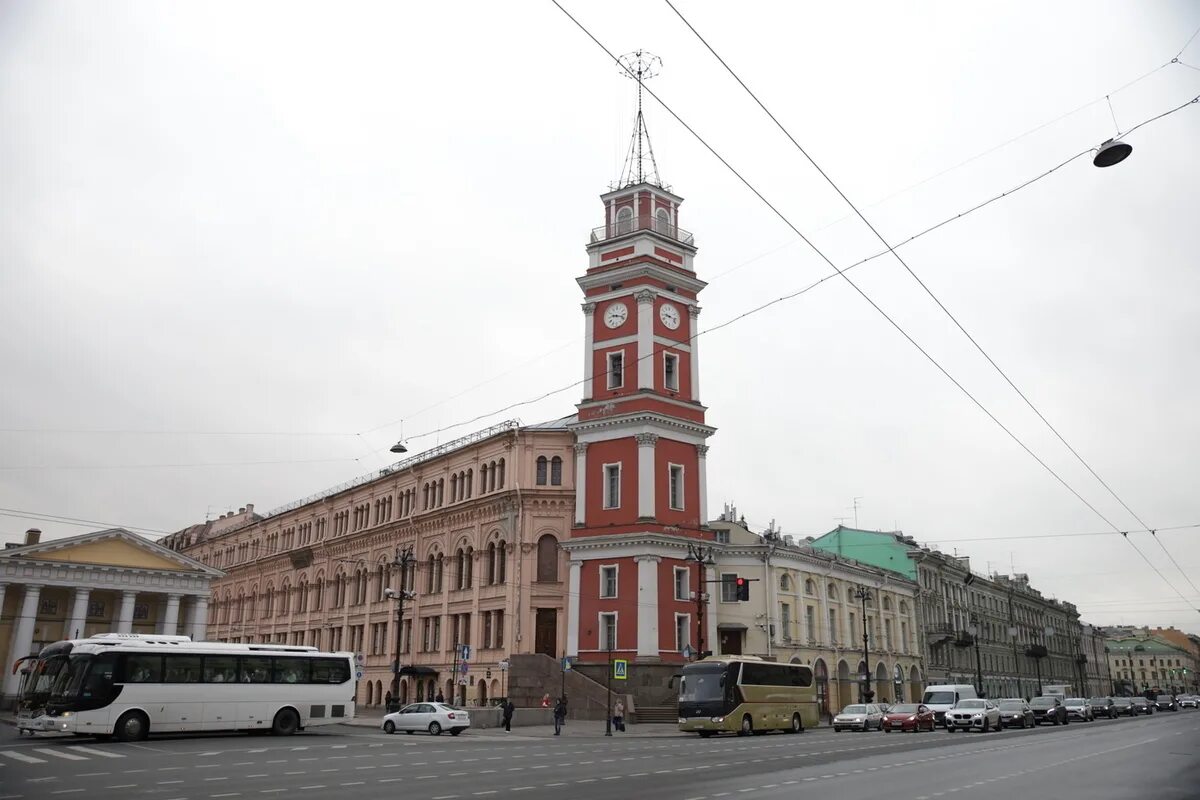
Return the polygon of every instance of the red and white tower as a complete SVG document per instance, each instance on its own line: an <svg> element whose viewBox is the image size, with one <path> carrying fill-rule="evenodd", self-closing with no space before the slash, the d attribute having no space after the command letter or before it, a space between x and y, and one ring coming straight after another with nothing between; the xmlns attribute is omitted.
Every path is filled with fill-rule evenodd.
<svg viewBox="0 0 1200 800"><path fill-rule="evenodd" d="M683 201L658 179L639 106L637 127L620 187L602 195L605 224L593 230L587 249L590 268L577 280L584 294L584 388L576 423L576 497L574 527L563 548L569 552L567 655L585 663L605 660L611 648L615 656L643 663L679 661L682 647L711 649L716 633L712 602L699 609L695 597L698 563L687 559L688 545L713 538L706 528L706 440L716 429L705 425L705 408L699 401L698 294L706 284L696 277L693 262L696 250L692 235L679 227L679 208ZM712 598L718 587L709 583L704 588Z"/></svg>

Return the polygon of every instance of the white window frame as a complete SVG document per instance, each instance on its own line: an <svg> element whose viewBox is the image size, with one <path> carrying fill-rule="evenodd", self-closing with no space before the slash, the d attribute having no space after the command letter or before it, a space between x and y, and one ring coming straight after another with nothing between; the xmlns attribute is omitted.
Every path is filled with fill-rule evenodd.
<svg viewBox="0 0 1200 800"><path fill-rule="evenodd" d="M663 356L663 385L666 390L679 392L680 383L679 366L680 360L678 355L668 351L664 351ZM669 372L667 368L668 362L674 362L674 369ZM673 384L668 377L673 374L674 378Z"/></svg>
<svg viewBox="0 0 1200 800"><path fill-rule="evenodd" d="M737 573L721 573L719 576L720 583L719 602L724 603L737 603L737 587L734 579L737 577ZM725 594L728 586L731 599L726 599Z"/></svg>
<svg viewBox="0 0 1200 800"><path fill-rule="evenodd" d="M621 462L614 463L606 463L602 465L603 485L603 508L607 510L612 509L619 509L621 506L621 488L622 466ZM614 499L610 490L609 470L615 468L617 472L616 489L616 496Z"/></svg>
<svg viewBox="0 0 1200 800"><path fill-rule="evenodd" d="M681 613L674 613L675 623L675 643L677 651L681 651L685 645L691 645L690 636L691 632L690 619L691 614ZM684 620L684 629L687 635L684 641L680 642L680 621Z"/></svg>
<svg viewBox="0 0 1200 800"><path fill-rule="evenodd" d="M685 567L674 567L673 571L674 575L674 579L675 599L681 601L687 601L691 599L689 586L690 582L690 570ZM679 577L682 573L683 577L683 596L680 596L679 589L680 586Z"/></svg>
<svg viewBox="0 0 1200 800"><path fill-rule="evenodd" d="M598 613L598 637L597 641L598 651L602 652L606 652L610 649L614 651L618 651L619 637L619 612L615 611L603 611ZM605 638L606 630L605 617L612 617L613 621L613 636L611 644L611 648L605 646Z"/></svg>
<svg viewBox="0 0 1200 800"><path fill-rule="evenodd" d="M601 564L599 567L599 586L598 593L600 599L614 599L618 597L619 593L619 564ZM613 570L613 594L605 594L606 584L606 575L605 571L609 569Z"/></svg>
<svg viewBox="0 0 1200 800"><path fill-rule="evenodd" d="M624 387L624 376L626 367L624 359L625 353L624 349L620 349L606 352L606 383L607 389L612 390L620 389ZM619 379L619 382L614 382L614 376L613 361L615 355L621 358L621 368L616 374Z"/></svg>
<svg viewBox="0 0 1200 800"><path fill-rule="evenodd" d="M685 510L685 466L681 464L668 463L668 502L671 510L680 511ZM677 468L679 472L679 478L677 483L678 493L678 504L677 504L672 482L673 474Z"/></svg>

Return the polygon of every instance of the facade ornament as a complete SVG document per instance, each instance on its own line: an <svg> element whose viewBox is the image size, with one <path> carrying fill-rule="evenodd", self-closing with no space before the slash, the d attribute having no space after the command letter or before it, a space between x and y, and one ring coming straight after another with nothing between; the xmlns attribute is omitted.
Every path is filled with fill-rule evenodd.
<svg viewBox="0 0 1200 800"><path fill-rule="evenodd" d="M653 291L647 289L639 291L635 295L635 300L640 305L653 303L656 296Z"/></svg>
<svg viewBox="0 0 1200 800"><path fill-rule="evenodd" d="M659 438L657 434L642 433L635 436L636 441L639 447L650 447L654 446Z"/></svg>
<svg viewBox="0 0 1200 800"><path fill-rule="evenodd" d="M709 450L709 446L705 444L695 445L699 458L705 458Z"/></svg>
<svg viewBox="0 0 1200 800"><path fill-rule="evenodd" d="M597 305L595 302L587 302L580 305L585 315L593 315L596 309Z"/></svg>
<svg viewBox="0 0 1200 800"><path fill-rule="evenodd" d="M689 305L688 308L689 316L694 319L700 315L701 310L699 306L695 305Z"/></svg>
<svg viewBox="0 0 1200 800"><path fill-rule="evenodd" d="M587 453L588 443L585 442L581 443L576 443L574 446L574 452L578 455L583 455Z"/></svg>

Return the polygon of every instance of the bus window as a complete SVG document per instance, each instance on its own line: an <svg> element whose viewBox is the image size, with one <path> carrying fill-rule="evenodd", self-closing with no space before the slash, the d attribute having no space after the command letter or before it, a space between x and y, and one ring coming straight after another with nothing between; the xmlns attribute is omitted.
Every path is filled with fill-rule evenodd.
<svg viewBox="0 0 1200 800"><path fill-rule="evenodd" d="M203 657L203 683L231 683L237 681L237 656L217 656L212 655Z"/></svg>
<svg viewBox="0 0 1200 800"><path fill-rule="evenodd" d="M164 673L166 683L199 683L201 676L201 656L195 655L187 655L169 654L164 657L165 661Z"/></svg>
<svg viewBox="0 0 1200 800"><path fill-rule="evenodd" d="M271 683L271 658L267 656L246 656L240 658L240 680L244 683Z"/></svg>
<svg viewBox="0 0 1200 800"><path fill-rule="evenodd" d="M277 657L273 659L274 665L273 682L278 683L309 683L309 676L310 658Z"/></svg>
<svg viewBox="0 0 1200 800"><path fill-rule="evenodd" d="M105 653L93 658L82 687L81 697L90 699L107 701L111 696L115 669L117 657L117 653Z"/></svg>
<svg viewBox="0 0 1200 800"><path fill-rule="evenodd" d="M313 659L313 666L312 683L344 683L350 679L349 663L346 659L336 658Z"/></svg>
<svg viewBox="0 0 1200 800"><path fill-rule="evenodd" d="M141 683L162 682L162 656L156 655L129 653L125 657L123 682L134 683Z"/></svg>

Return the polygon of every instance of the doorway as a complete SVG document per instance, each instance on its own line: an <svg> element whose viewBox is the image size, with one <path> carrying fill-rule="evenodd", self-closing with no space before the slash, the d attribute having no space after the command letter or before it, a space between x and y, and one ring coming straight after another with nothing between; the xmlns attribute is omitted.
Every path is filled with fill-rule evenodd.
<svg viewBox="0 0 1200 800"><path fill-rule="evenodd" d="M557 609L537 609L535 621L535 652L555 658L558 656L557 639Z"/></svg>

